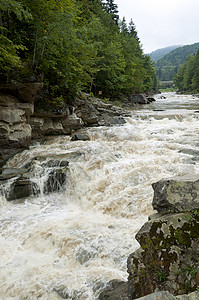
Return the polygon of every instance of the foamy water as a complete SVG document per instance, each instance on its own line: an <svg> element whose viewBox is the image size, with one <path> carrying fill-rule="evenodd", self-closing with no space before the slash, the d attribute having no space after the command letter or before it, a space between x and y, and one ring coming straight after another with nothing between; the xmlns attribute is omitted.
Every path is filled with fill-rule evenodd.
<svg viewBox="0 0 199 300"><path fill-rule="evenodd" d="M43 145L36 145L16 156L6 164L10 167L22 167L36 157L40 157L47 160L54 158L69 160L66 188L63 192L27 198L24 202L7 202L1 195L0 208L1 226L0 249L0 299L10 299L14 300L31 299L53 300L65 298L75 300L93 300L98 298L100 292L110 280L115 279L127 280L127 256L139 247L134 236L153 211L152 204L153 193L151 184L165 177L190 173L198 173L198 166L197 159L188 154L182 152L188 149L199 150L199 128L198 115L195 111L199 105L199 99L188 96L177 96L169 93L166 100L160 100L139 110L132 110L132 116L126 119L127 123L123 126L90 128L85 130L92 140L71 142L69 137L54 137ZM32 180L42 185L46 175L45 170L41 170L40 162L36 161L35 176Z"/></svg>

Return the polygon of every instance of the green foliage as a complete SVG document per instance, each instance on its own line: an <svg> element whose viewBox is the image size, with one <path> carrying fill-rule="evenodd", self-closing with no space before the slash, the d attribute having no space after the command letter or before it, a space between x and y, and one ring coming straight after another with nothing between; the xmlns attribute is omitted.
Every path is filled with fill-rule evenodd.
<svg viewBox="0 0 199 300"><path fill-rule="evenodd" d="M157 76L160 81L168 81L173 80L174 77L177 73L179 69L185 62L188 56L197 53L197 52L199 48L199 42L194 44L181 47L180 47L170 52L156 62L155 66L157 71L156 72Z"/></svg>
<svg viewBox="0 0 199 300"><path fill-rule="evenodd" d="M13 69L20 71L22 67L21 60L19 53L27 50L26 46L22 44L21 40L18 33L16 32L16 28L20 22L26 23L30 21L32 17L28 10L24 7L21 1L8 0L6 1L0 0L0 73L2 79L7 80L10 74Z"/></svg>
<svg viewBox="0 0 199 300"><path fill-rule="evenodd" d="M157 277L160 282L163 282L168 280L168 274L161 270L160 270L156 272Z"/></svg>
<svg viewBox="0 0 199 300"><path fill-rule="evenodd" d="M154 62L156 62L167 54L176 49L182 46L178 45L174 45L176 46L171 46L159 49L156 50L150 53L149 55Z"/></svg>
<svg viewBox="0 0 199 300"><path fill-rule="evenodd" d="M25 77L31 77L36 78L39 74L44 79L44 83L56 105L61 106L65 95L74 96L79 90L97 95L99 91L103 91L103 96L113 97L117 95L148 91L153 90L154 78L155 74L153 65L149 57L144 56L141 47L137 32L133 20L128 26L125 20L119 25L119 20L117 6L113 0L108 0L104 3L100 0L51 0L47 1L39 0L9 0L5 1L0 0L0 66L2 78L6 81L12 79L21 80Z"/></svg>
<svg viewBox="0 0 199 300"><path fill-rule="evenodd" d="M186 61L180 68L177 74L174 79L176 86L181 92L191 93L198 92L199 90L199 51L194 55L188 57Z"/></svg>

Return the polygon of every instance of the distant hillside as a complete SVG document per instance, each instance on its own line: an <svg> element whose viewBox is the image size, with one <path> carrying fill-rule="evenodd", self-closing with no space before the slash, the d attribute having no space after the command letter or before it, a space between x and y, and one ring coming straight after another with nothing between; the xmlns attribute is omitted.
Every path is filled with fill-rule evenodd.
<svg viewBox="0 0 199 300"><path fill-rule="evenodd" d="M173 80L174 75L176 75L180 66L184 64L188 56L197 53L197 52L199 48L199 43L194 43L196 44L187 45L176 49L170 52L156 62L155 66L156 68L156 72L157 76L160 81L168 81Z"/></svg>
<svg viewBox="0 0 199 300"><path fill-rule="evenodd" d="M159 49L156 50L150 53L149 55L154 62L156 62L164 56L170 52L176 49L177 48L181 47L183 45L174 45L176 46L171 46Z"/></svg>

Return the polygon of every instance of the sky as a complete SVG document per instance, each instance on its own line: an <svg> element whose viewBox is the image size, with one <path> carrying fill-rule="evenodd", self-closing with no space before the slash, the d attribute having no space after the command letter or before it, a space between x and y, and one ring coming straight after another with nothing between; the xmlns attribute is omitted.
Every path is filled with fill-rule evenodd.
<svg viewBox="0 0 199 300"><path fill-rule="evenodd" d="M199 42L199 0L115 0L114 3L118 5L120 19L125 17L128 24L131 17L137 29L144 53L149 53L155 50L169 46L178 45L185 45Z"/></svg>

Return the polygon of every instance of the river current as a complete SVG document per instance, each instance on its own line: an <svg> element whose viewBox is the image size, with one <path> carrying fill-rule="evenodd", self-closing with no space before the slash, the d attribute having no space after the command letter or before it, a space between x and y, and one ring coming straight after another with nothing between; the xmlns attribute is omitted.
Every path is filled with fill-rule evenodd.
<svg viewBox="0 0 199 300"><path fill-rule="evenodd" d="M160 95L156 95L157 102L131 110L132 116L126 118L126 124L122 126L89 128L84 130L90 137L91 141L70 141L70 137L66 136L51 137L43 144L35 144L29 149L17 155L6 164L10 167L22 167L35 157L40 157L47 160L51 158L62 157L69 161L69 171L67 177L66 189L62 192L28 198L23 201L14 201L8 202L0 195L0 300L22 300L27 299L56 300L60 299L83 300L91 300L98 299L99 293L111 279L127 280L127 257L140 246L135 239L135 235L143 224L147 221L149 215L154 213L152 206L153 192L151 184L163 178L190 173L199 174L199 111L199 98L191 96L185 96L167 93L165 99L160 99ZM44 178L37 177L32 179L42 185ZM38 161L37 169L41 168Z"/></svg>

